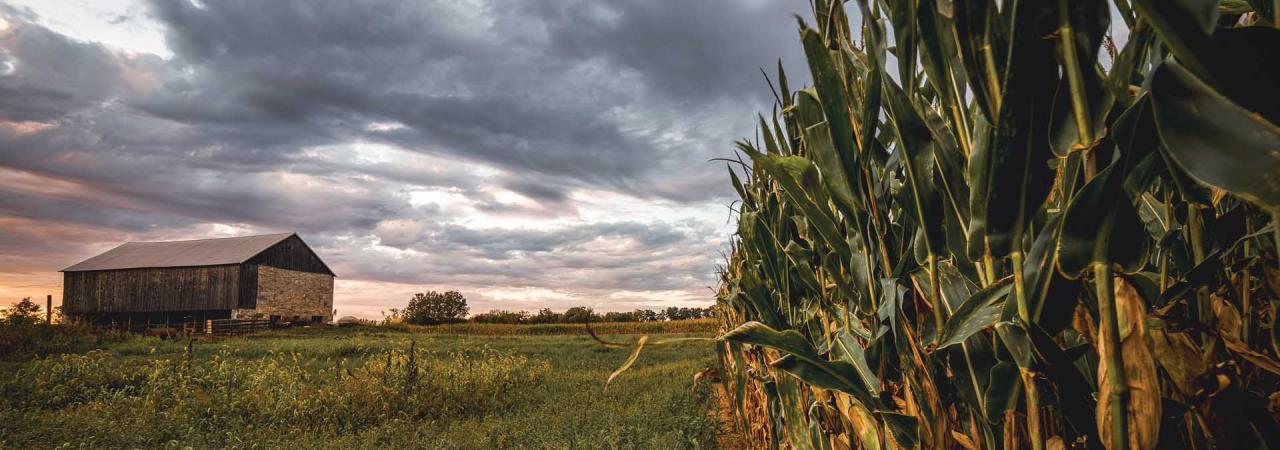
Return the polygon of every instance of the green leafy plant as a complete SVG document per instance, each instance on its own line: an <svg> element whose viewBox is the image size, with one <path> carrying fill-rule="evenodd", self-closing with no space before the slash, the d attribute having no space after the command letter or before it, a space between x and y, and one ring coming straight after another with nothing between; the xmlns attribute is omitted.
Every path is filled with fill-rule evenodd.
<svg viewBox="0 0 1280 450"><path fill-rule="evenodd" d="M741 199L736 239L722 274L717 310L724 334L717 339L740 428L758 448L1260 448L1280 440L1274 413L1280 382L1276 214L1280 213L1280 42L1273 4L1263 1L1174 0L1052 1L814 0L812 24L798 25L814 86L793 90L781 65L776 73L774 114L760 118L757 138L737 142L741 157L730 165L730 178ZM1115 28L1127 37L1117 49L1110 34Z"/></svg>

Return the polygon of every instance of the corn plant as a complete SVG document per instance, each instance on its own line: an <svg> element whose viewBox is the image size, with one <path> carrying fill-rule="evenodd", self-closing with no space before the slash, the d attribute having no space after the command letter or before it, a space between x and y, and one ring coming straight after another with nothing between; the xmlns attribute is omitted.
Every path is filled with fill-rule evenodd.
<svg viewBox="0 0 1280 450"><path fill-rule="evenodd" d="M1280 328L1276 214L1280 214L1280 19L1268 0L940 0L812 1L812 25L800 19L799 32L813 86L793 90L781 64L769 84L777 99L773 114L760 117L757 138L737 142L740 157L729 167L740 215L731 255L722 270L717 309L724 333L717 338L738 423L753 447L811 449L889 448L1042 449L1264 448L1280 442L1275 413L1280 409ZM1117 49L1111 29L1127 37Z"/></svg>

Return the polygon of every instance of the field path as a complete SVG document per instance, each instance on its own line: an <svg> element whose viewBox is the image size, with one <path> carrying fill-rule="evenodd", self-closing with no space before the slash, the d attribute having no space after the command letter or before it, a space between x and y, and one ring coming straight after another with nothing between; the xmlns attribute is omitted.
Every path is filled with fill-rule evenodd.
<svg viewBox="0 0 1280 450"><path fill-rule="evenodd" d="M717 400L715 413L720 424L720 430L716 440L717 447L726 450L738 450L748 448L748 444L738 427L732 409L732 402L723 382L710 383Z"/></svg>

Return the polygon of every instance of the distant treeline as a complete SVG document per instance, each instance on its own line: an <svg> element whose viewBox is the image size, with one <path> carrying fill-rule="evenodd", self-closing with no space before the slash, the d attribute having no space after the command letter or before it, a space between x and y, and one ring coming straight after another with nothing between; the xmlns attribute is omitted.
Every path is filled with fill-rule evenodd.
<svg viewBox="0 0 1280 450"><path fill-rule="evenodd" d="M479 323L523 324L581 323L588 321L595 322L649 322L687 320L712 317L712 308L669 307L659 311L640 309L629 312L613 312L597 313L587 307L573 307L562 313L557 313L548 308L542 309L537 312L497 310L472 315L467 321Z"/></svg>
<svg viewBox="0 0 1280 450"><path fill-rule="evenodd" d="M451 290L443 292L432 291L414 294L404 309L395 308L383 313L382 325L399 324L426 325L455 324L465 322L503 324L556 324L594 322L660 322L707 318L713 317L713 307L702 308L692 307L670 307L660 310L639 309L629 312L608 312L600 314L585 306L572 307L560 314L546 307L533 314L527 311L491 310L485 313L471 314L466 298L458 291Z"/></svg>

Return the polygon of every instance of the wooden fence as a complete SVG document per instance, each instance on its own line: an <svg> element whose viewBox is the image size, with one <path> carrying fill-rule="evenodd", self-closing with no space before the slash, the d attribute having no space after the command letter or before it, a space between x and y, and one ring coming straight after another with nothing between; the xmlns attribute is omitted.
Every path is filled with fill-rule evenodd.
<svg viewBox="0 0 1280 450"><path fill-rule="evenodd" d="M236 319L220 319L216 320L208 320L201 322L194 322L186 324L184 330L189 334L202 334L219 337L223 337L243 335L270 329L273 325L270 321L262 319L250 319L246 320Z"/></svg>

